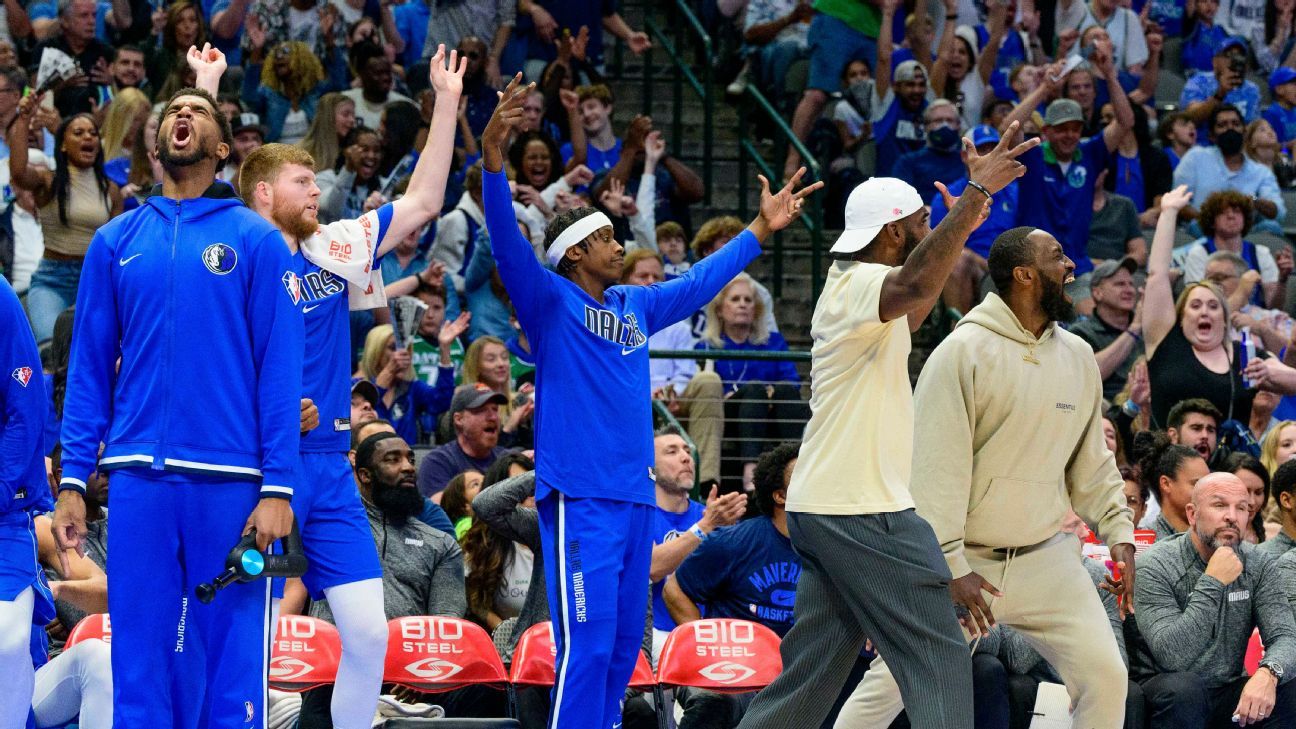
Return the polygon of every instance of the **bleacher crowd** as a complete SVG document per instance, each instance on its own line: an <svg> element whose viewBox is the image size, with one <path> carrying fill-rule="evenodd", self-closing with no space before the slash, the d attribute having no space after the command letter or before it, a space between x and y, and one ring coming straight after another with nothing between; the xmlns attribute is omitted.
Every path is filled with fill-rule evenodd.
<svg viewBox="0 0 1296 729"><path fill-rule="evenodd" d="M1139 554L1134 615L1121 619L1114 597L1106 602L1130 678L1125 727L1227 727L1240 702L1262 697L1274 708L1262 726L1296 727L1296 414L1296 295L1290 296L1296 200L1296 0L695 0L689 4L715 38L730 95L760 88L822 165L829 184L827 220L840 226L845 197L863 179L895 176L929 200L933 227L950 211L937 182L957 196L968 186L967 144L985 154L1013 125L1045 142L1022 157L1027 174L1001 192L963 251L934 317L956 321L995 290L986 259L997 235L1023 224L1051 232L1076 267L1065 291L1081 316L1065 326L1091 345L1102 379L1107 443L1125 479L1128 505L1155 544ZM238 189L239 162L267 142L300 145L316 160L322 223L357 217L402 195L427 137L434 102L427 62L440 43L468 60L445 206L437 220L401 241L380 263L387 297L413 297L427 307L406 347L389 308L352 312L351 464L381 554L387 619L431 615L470 619L490 632L506 665L524 630L549 619L534 496L534 359L493 260L483 212L480 139L507 78L519 71L537 83L507 156L517 224L542 259L545 226L568 209L591 204L608 215L625 250L621 284L644 287L679 276L746 227L734 216L694 217L706 191L696 168L670 154L661 120L615 113L625 82L610 71L614 42L639 55L653 44L610 0L174 0L6 0L0 10L0 268L23 302L44 362L49 402L45 443L52 483L58 484L60 426L81 264L96 229L144 201L161 181L157 110L177 90L195 84L184 53L210 42L230 61L218 101L233 127L232 153L219 177ZM655 473L658 517L644 646L654 662L673 628L704 617L749 619L783 635L791 625L800 558L790 545L783 507L808 406L792 361L653 359L650 398L659 402ZM88 483L89 554L61 564L45 516L36 525L60 616L46 627L53 658L37 671L35 725L110 727L112 683L103 641L59 649L79 619L106 610L107 472ZM701 311L649 339L650 349L784 351L801 322L778 321L769 283L742 274ZM974 649L977 727L1028 727L1040 683L1060 683L1057 672L1023 635L998 627ZM752 696L685 689L673 693L683 727L735 727ZM450 716L504 717L503 694L469 688L431 696L398 688L397 699L441 705ZM330 727L331 687L274 696L276 726ZM1245 504L1197 503L1194 484L1214 471L1236 474L1250 490ZM80 72L46 90L35 81L47 48L71 56ZM279 611L330 619L331 610L291 580ZM544 726L548 695L537 689L520 693L517 712L525 727ZM873 656L862 654L827 725L853 726L849 694ZM625 703L625 726L655 726L651 693ZM1076 535L1076 554L1091 532L1077 517L1057 526ZM1097 585L1106 573L1100 546L1085 549ZM804 160L792 146L780 161L789 177ZM1165 210L1178 214L1173 230L1156 228ZM1230 532L1239 546L1215 549ZM365 442L383 430L400 437Z"/></svg>

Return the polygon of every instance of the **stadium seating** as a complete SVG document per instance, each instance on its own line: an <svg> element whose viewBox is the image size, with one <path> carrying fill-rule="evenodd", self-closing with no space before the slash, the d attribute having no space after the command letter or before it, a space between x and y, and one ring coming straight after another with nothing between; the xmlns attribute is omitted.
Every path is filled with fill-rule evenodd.
<svg viewBox="0 0 1296 729"><path fill-rule="evenodd" d="M341 653L341 640L336 627L322 620L306 616L287 615L279 618L269 666L269 682L271 687L277 690L289 692L302 692L335 682Z"/></svg>

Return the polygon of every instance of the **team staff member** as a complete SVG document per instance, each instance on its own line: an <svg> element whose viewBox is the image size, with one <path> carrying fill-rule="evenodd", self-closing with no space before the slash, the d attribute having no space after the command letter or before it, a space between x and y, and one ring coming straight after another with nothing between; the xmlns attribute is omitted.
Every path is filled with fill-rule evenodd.
<svg viewBox="0 0 1296 729"><path fill-rule="evenodd" d="M142 206L100 228L89 248L79 293L62 433L63 473L53 529L61 549L81 549L85 532L84 482L96 467L113 471L113 529L109 536L109 608L113 618L114 721L121 726L265 725L267 643L270 633L270 581L232 584L207 606L193 599L193 587L222 571L229 549L252 527L262 549L291 530L294 472L298 458L303 337L300 281L279 231L239 203L229 186L214 179L233 141L228 122L212 97L199 89L182 89L167 102L160 115L158 155L164 170L162 185Z"/></svg>
<svg viewBox="0 0 1296 729"><path fill-rule="evenodd" d="M347 457L349 442L349 288L368 286L378 260L410 233L433 219L441 208L451 154L457 101L462 83L458 54L452 53L448 70L443 48L430 64L430 83L438 93L430 140L439 140L421 154L406 195L357 219L318 225L319 187L315 184L314 159L299 147L272 143L253 151L243 162L239 177L240 194L250 207L280 230L290 250L297 275L301 278L305 336L303 380L305 396L322 407L321 426L303 435L301 464L296 480L296 511L310 568L301 578L314 601L327 598L344 645L331 705L332 723L341 729L369 726L377 704L385 649L382 572ZM214 91L224 68L224 59L215 50L212 62L189 58L203 86ZM352 256L317 255L348 250ZM349 268L338 265L341 257Z"/></svg>
<svg viewBox="0 0 1296 729"><path fill-rule="evenodd" d="M1063 287L1073 276L1074 266L1052 234L1022 226L1000 234L990 251L989 270L998 291L968 313L928 360L915 390L915 437L914 496L919 513L931 523L954 578L949 588L971 634L988 633L990 625L1006 625L1021 633L1055 668L1070 691L1075 727L1114 729L1122 727L1127 687L1126 669L1092 578L1075 556L1079 545L1071 533L1058 530L1072 509L1097 530L1122 572L1122 616L1131 610L1134 576L1133 520L1122 493L1124 483L1102 433L1102 382L1090 346L1057 324L1075 319L1075 310ZM876 662L855 694L867 696L892 682ZM1050 448L1040 450L1021 447L1034 432L1049 432Z"/></svg>
<svg viewBox="0 0 1296 729"><path fill-rule="evenodd" d="M907 371L911 335L934 306L970 235L988 215L993 196L1025 172L1017 158L1039 143L1033 140L1011 149L1007 143L1018 131L1015 123L992 152L983 156L965 139L970 181L963 197L946 199L949 214L933 232L923 200L911 186L893 178L874 178L854 188L846 204L846 229L831 249L839 256L832 266L812 319L812 414L789 486L786 506L789 536L803 563L794 608L796 619L781 645L784 672L753 701L740 726L749 729L793 729L822 723L868 637L890 658L915 729L971 729L972 673L970 655L949 601L949 572L930 526L916 515L909 489L912 456L913 406Z"/></svg>
<svg viewBox="0 0 1296 729"><path fill-rule="evenodd" d="M793 194L799 175L774 195L763 178L760 213L745 232L675 280L652 286L618 286L624 250L614 239L611 220L591 207L580 207L559 215L546 230L547 258L557 273L544 269L516 225L508 182L503 170L506 143L522 118L522 103L531 88L520 86L520 74L509 85L483 135L485 216L498 269L536 358L536 450L546 455L538 462L536 492L551 613L555 626L557 673L550 716L550 727L610 727L621 721L621 701L639 650L645 621L644 584L648 581L656 500L651 475L653 460L649 392L648 336L692 314L709 301L761 251L759 243L800 216L803 198L823 185L819 182Z"/></svg>
<svg viewBox="0 0 1296 729"><path fill-rule="evenodd" d="M38 350L28 320L12 287L5 281L0 283L0 360L0 461L0 677L0 727L19 727L26 721L34 686L34 668L30 645L33 623L44 624L54 618L54 605L37 559L37 544L31 510L44 511L50 507L49 489L45 478L43 441L44 417L48 407Z"/></svg>

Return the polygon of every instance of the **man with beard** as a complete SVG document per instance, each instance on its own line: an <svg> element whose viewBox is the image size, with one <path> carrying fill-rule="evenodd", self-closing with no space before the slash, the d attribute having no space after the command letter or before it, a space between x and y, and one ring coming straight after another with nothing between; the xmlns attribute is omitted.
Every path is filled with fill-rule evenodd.
<svg viewBox="0 0 1296 729"><path fill-rule="evenodd" d="M1130 613L1134 579L1133 520L1123 495L1123 480L1103 437L1101 380L1089 345L1057 325L1076 316L1064 288L1076 268L1056 238L1038 229L1018 226L1001 234L991 247L988 263L997 291L962 318L951 335L931 354L915 390L914 497L919 514L931 523L954 578L949 587L967 633L979 637L995 624L1011 626L1057 670L1072 697L1074 726L1108 729L1122 726L1127 685L1126 670L1104 608L1085 566L1074 558L1079 546L1074 535L1059 528L1072 509L1107 543L1123 577L1107 587L1121 597L1121 617ZM856 695L871 697L895 692L889 673L879 659L865 675ZM1048 434L1048 448L1022 447L1043 432Z"/></svg>
<svg viewBox="0 0 1296 729"><path fill-rule="evenodd" d="M463 618L467 609L462 551L452 535L433 528L417 519L425 504L415 485L415 452L394 432L377 432L360 443L356 450L355 475L370 534L366 537L381 550L381 611L365 618L371 621L362 634L381 633L381 643L386 643L386 621L407 616L441 616ZM331 727L327 708L332 694L333 716L337 717L337 700L343 689L337 685L308 693L303 699L301 728ZM471 692L449 692L435 702L446 707L451 716L489 715L469 710ZM312 603L310 615L337 624L337 605L331 592L327 599Z"/></svg>
<svg viewBox="0 0 1296 729"><path fill-rule="evenodd" d="M1272 559L1241 539L1243 525L1251 519L1249 493L1241 480L1229 473L1213 473L1197 482L1187 509L1190 531L1160 540L1139 557L1139 580L1134 595L1142 644L1129 650L1134 669L1148 673L1142 682L1152 729L1223 728L1233 726L1292 727L1296 708L1296 625L1284 591L1281 571ZM1265 654L1253 676L1247 676L1243 661L1254 629L1258 628Z"/></svg>
<svg viewBox="0 0 1296 729"><path fill-rule="evenodd" d="M1197 452L1205 461L1210 462L1217 446L1217 433L1219 425L1224 421L1223 415L1210 401L1203 398L1194 398L1178 402L1170 411L1167 424L1167 434L1171 443L1186 446Z"/></svg>
<svg viewBox="0 0 1296 729"><path fill-rule="evenodd" d="M435 140L419 158L406 195L359 218L320 226L313 158L298 147L273 143L250 152L239 172L239 191L249 207L280 230L298 277L305 321L304 394L320 408L322 426L302 436L299 468L296 478L298 518L309 568L302 578L314 601L327 597L344 645L333 697L332 720L339 729L369 726L377 703L385 649L380 565L365 526L365 514L354 487L348 459L351 402L358 392L348 389L350 366L349 304L364 300L375 285L372 271L378 259L412 231L422 229L440 210L452 152L453 134L463 66L452 51L448 68L443 48L430 62L430 82L438 94L429 139ZM442 347L441 377L453 378L448 348Z"/></svg>
<svg viewBox="0 0 1296 729"><path fill-rule="evenodd" d="M101 227L89 245L79 290L62 430L63 474L52 527L60 549L84 551L87 528L84 489L96 466L113 472L113 528L108 537L109 607L113 617L114 721L120 726L228 726L233 720L264 727L271 584L266 580L231 584L206 606L193 599L192 587L219 573L239 536L255 529L258 548L264 550L291 530L293 485L300 440L303 337L299 279L278 231L238 202L228 185L215 182L215 172L228 156L233 141L228 122L209 93L184 88L162 106L158 153L165 174L146 203Z"/></svg>
<svg viewBox="0 0 1296 729"><path fill-rule="evenodd" d="M949 213L933 232L923 200L911 186L893 178L873 178L854 188L846 204L844 231L831 249L836 257L812 318L812 414L787 494L788 534L803 563L795 601L795 621L781 645L784 672L753 701L740 727L770 729L814 726L823 721L869 637L882 655L891 657L901 691L913 707L909 719L916 729L971 729L972 663L948 597L949 574L930 526L915 514L908 484L912 458L913 406L908 374L910 332L917 329L935 304L970 235L989 214L994 195L1026 172L1016 158L1039 143L1033 140L1011 148L1006 141L1017 131L1017 124L986 156L965 141L969 181L964 196L945 198Z"/></svg>

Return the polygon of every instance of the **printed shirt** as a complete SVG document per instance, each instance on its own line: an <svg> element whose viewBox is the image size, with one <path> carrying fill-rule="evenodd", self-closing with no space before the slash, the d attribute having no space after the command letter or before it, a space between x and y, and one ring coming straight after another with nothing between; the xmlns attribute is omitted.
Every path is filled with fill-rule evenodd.
<svg viewBox="0 0 1296 729"><path fill-rule="evenodd" d="M689 501L685 512L677 513L658 508L656 522L654 529L654 544L663 544L686 534L689 529L702 518L705 510L704 505L695 501ZM652 584L653 608L653 624L655 629L669 632L675 628L676 624L670 615L663 598L665 578Z"/></svg>
<svg viewBox="0 0 1296 729"><path fill-rule="evenodd" d="M780 533L768 517L758 517L717 531L680 565L674 576L681 590L702 609L707 618L734 618L754 621L772 629L782 638L792 626L794 601L802 564L788 537Z"/></svg>

